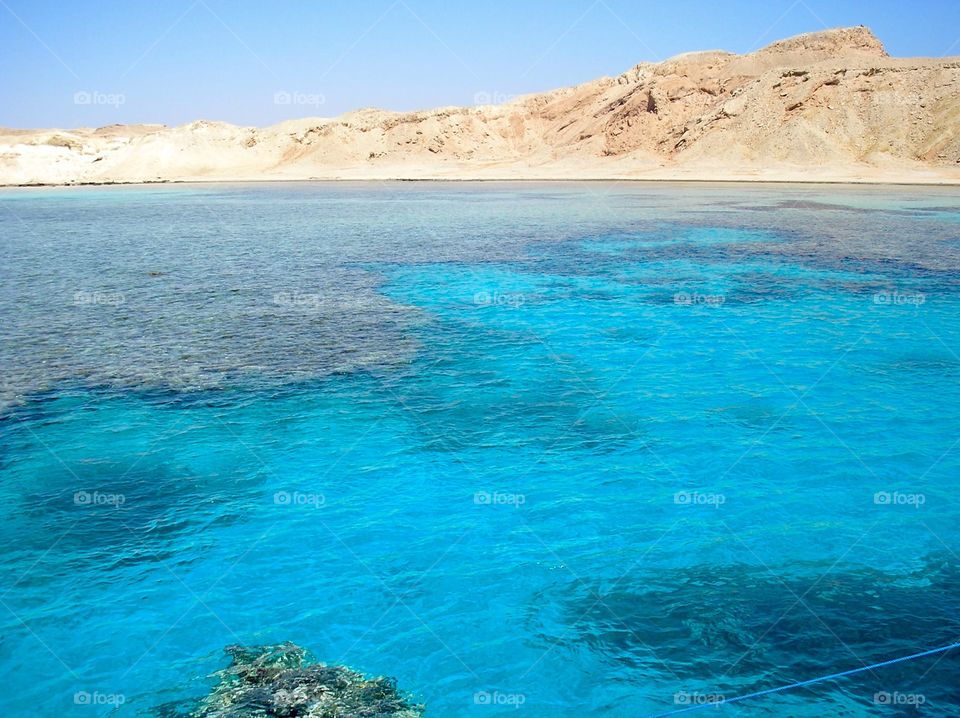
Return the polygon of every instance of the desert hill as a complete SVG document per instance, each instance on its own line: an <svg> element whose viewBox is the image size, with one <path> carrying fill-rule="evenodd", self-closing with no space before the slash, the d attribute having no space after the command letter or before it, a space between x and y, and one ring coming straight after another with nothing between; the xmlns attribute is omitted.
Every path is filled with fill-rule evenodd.
<svg viewBox="0 0 960 718"><path fill-rule="evenodd" d="M545 93L527 95L502 105L445 108L405 113L366 109L331 118L306 118L257 129L204 120L173 128L157 125L117 125L94 130L0 130L0 185L196 180L445 178L449 179L628 178L941 182L960 183L960 58L898 59L889 57L880 41L865 27L817 32L783 40L745 56L719 51L689 53L658 63L643 63L620 75Z"/></svg>

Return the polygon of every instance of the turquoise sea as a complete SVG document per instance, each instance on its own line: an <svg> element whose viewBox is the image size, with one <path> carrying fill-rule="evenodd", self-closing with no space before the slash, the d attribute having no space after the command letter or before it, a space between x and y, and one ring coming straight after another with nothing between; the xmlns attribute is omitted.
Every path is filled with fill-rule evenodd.
<svg viewBox="0 0 960 718"><path fill-rule="evenodd" d="M0 716L186 716L191 700L207 694L226 645L296 642L324 661L394 678L436 717L643 718L858 667L960 641L960 192L946 188L608 183L307 183L27 189L0 192L0 563ZM768 716L960 716L960 651L951 651L689 715Z"/></svg>

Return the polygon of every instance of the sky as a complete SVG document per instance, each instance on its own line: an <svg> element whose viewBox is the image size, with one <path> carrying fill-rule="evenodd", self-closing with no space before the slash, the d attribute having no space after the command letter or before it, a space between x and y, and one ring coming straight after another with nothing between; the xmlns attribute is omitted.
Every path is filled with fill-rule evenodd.
<svg viewBox="0 0 960 718"><path fill-rule="evenodd" d="M479 3L456 0L131 0L0 0L0 127L84 127L137 122L179 125L199 118L262 126L299 116L333 116L365 106L401 110L503 102L519 94L553 89L623 72L640 62L661 60L683 52L708 49L748 52L785 37L836 26L868 25L895 57L960 55L960 0L658 0L485 0Z"/></svg>

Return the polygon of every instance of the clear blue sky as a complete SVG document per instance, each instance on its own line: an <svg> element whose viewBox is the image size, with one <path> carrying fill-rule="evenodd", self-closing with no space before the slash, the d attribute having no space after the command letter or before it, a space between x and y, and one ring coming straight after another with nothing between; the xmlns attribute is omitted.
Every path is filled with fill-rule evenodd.
<svg viewBox="0 0 960 718"><path fill-rule="evenodd" d="M894 56L960 54L960 0L660 0L488 0L467 3L461 0L105 0L0 0L0 125L11 127L95 126L119 122L155 122L178 124L201 118L260 125L307 115L331 116L354 108L374 106L402 110L503 99L516 94L555 88L625 71L640 61L657 60L690 50L717 48L744 53L781 38L826 27L864 24L872 28Z"/></svg>

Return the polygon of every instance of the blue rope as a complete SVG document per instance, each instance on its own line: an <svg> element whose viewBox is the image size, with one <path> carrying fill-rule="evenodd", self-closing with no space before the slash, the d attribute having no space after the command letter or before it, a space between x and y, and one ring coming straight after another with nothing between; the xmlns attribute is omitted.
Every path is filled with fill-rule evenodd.
<svg viewBox="0 0 960 718"><path fill-rule="evenodd" d="M960 647L960 642L897 658L857 668L835 673L795 683L713 702L703 703L648 716L646 718L661 718L704 708L718 708L723 705L743 701L754 698L843 677L939 653L943 653Z"/></svg>

